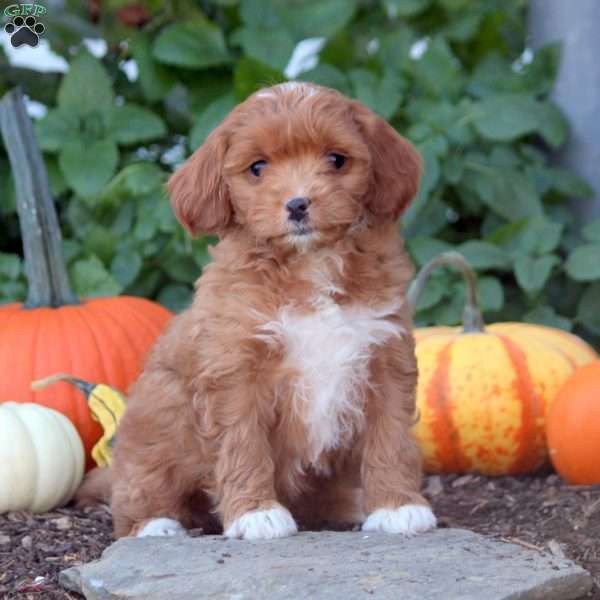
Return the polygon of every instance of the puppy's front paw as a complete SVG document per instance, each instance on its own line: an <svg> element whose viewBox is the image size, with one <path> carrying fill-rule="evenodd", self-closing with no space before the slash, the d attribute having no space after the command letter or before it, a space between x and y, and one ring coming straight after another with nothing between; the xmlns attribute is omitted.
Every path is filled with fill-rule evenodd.
<svg viewBox="0 0 600 600"><path fill-rule="evenodd" d="M280 538L294 535L297 531L297 526L289 510L278 504L267 510L259 510L247 512L233 522L227 529L224 534L228 538L239 538L247 540L268 539Z"/></svg>
<svg viewBox="0 0 600 600"><path fill-rule="evenodd" d="M410 536L435 528L437 524L436 518L432 511L429 507L421 505L406 505L396 509L379 509L372 512L363 524L362 531L379 531L389 533L401 534Z"/></svg>
<svg viewBox="0 0 600 600"><path fill-rule="evenodd" d="M156 518L148 521L136 534L137 537L162 536L187 535L185 530L181 524L177 520L169 518Z"/></svg>

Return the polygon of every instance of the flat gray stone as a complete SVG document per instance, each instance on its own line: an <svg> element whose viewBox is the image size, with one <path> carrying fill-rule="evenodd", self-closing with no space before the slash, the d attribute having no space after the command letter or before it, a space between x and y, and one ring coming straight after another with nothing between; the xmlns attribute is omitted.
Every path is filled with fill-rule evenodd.
<svg viewBox="0 0 600 600"><path fill-rule="evenodd" d="M60 583L68 589L82 593L87 599L194 600L205 598L224 600L301 600L310 598L330 600L351 600L355 598L374 598L388 600L571 600L582 598L592 587L591 575L574 563L509 543L487 538L469 531L454 529L440 529L409 539L391 535L356 532L308 532L280 540L251 542L226 539L220 536L122 539L106 549L100 560L63 571L60 576Z"/></svg>

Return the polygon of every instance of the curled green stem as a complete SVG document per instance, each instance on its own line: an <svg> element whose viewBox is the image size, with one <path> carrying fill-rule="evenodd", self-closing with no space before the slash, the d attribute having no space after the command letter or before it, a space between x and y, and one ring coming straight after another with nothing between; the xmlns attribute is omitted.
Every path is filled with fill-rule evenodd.
<svg viewBox="0 0 600 600"><path fill-rule="evenodd" d="M476 278L475 274L464 257L458 252L451 251L440 254L424 265L410 285L407 295L407 299L413 313L414 314L419 299L431 273L439 267L450 266L458 269L463 276L467 289L465 306L463 312L463 332L484 332L484 323L477 296Z"/></svg>

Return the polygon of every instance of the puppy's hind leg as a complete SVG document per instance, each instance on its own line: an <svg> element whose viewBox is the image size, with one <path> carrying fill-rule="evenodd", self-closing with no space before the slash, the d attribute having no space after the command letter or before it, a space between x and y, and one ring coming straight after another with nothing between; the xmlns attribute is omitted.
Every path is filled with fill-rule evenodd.
<svg viewBox="0 0 600 600"><path fill-rule="evenodd" d="M197 512L208 511L208 507L194 502L198 495L199 478L198 463L202 461L201 449L194 431L191 417L192 411L190 399L183 385L172 372L159 369L144 372L132 391L131 400L119 429L114 455L111 503L115 537L131 535L144 536L184 534L186 529L195 525Z"/></svg>

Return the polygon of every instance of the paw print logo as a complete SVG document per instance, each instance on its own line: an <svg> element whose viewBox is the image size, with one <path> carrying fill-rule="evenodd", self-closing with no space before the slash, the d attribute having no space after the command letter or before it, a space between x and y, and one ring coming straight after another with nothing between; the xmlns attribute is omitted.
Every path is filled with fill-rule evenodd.
<svg viewBox="0 0 600 600"><path fill-rule="evenodd" d="M25 44L34 47L38 45L39 40L39 36L43 34L45 28L43 24L37 21L35 17L30 15L25 18L21 16L17 16L5 25L4 30L10 37L12 46L16 48Z"/></svg>

